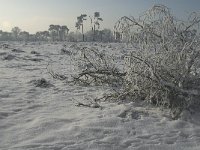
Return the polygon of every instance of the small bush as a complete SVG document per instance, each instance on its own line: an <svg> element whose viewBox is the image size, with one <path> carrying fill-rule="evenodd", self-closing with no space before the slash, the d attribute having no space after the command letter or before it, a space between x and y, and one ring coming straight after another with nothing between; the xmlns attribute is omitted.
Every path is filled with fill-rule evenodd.
<svg viewBox="0 0 200 150"><path fill-rule="evenodd" d="M53 87L53 85L45 79L43 78L40 79L31 81L31 83L32 83L36 86L34 87L46 88Z"/></svg>
<svg viewBox="0 0 200 150"><path fill-rule="evenodd" d="M16 56L11 54L8 54L6 55L1 59L6 60L12 60L16 58Z"/></svg>
<svg viewBox="0 0 200 150"><path fill-rule="evenodd" d="M31 55L32 54L38 55L41 54L35 51L31 51Z"/></svg>
<svg viewBox="0 0 200 150"><path fill-rule="evenodd" d="M81 49L81 53L80 55L78 60L77 58L77 64L79 68L79 74L73 77L75 82L76 83L80 83L84 85L92 85L90 84L97 85L107 84L109 85L116 86L123 83L124 81L124 79L125 73L122 72L116 67L115 60L112 56L107 55L103 52L101 52L97 49L93 47L92 48L84 47Z"/></svg>

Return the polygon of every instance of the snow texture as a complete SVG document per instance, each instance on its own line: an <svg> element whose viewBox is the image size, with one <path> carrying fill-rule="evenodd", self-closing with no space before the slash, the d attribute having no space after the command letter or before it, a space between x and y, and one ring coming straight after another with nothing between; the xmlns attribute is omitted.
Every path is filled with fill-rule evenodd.
<svg viewBox="0 0 200 150"><path fill-rule="evenodd" d="M92 99L96 97L100 97L105 93L109 91L109 87L91 86L85 87L74 85L58 80L53 79L48 73L46 68L49 63L53 69L69 77L73 74L74 68L71 63L70 55L63 53L63 43L16 43L12 42L4 43L0 43L0 149L3 150L162 150L200 150L200 113L191 114L185 110L180 120L173 120L169 118L166 111L161 111L157 108L151 107L144 104L135 102L120 104L112 102L101 102L102 109L98 108L82 107L76 107L76 101L88 104L88 99ZM118 44L99 44L86 43L85 45L90 47L95 46L103 51L118 55L120 61L128 50L125 46ZM65 48L71 52L75 51L75 47L83 45L85 43L65 43ZM4 44L9 46L4 48Z"/></svg>

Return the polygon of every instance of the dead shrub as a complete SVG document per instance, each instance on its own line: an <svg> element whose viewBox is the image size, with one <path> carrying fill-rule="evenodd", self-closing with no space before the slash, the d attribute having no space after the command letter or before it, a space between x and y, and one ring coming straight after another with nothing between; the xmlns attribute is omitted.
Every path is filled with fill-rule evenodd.
<svg viewBox="0 0 200 150"><path fill-rule="evenodd" d="M199 70L200 50L200 40L198 27L200 22L200 16L196 13L192 13L189 17L187 21L181 21L176 19L170 12L168 7L161 5L155 5L138 18L124 16L116 23L115 28L116 31L122 34L126 42L130 43L134 49L126 58L126 72L127 70L126 78L127 84L125 91L137 96L139 98L160 106L164 106L177 111L177 115L184 109L189 107L195 103L200 95L200 74Z"/></svg>

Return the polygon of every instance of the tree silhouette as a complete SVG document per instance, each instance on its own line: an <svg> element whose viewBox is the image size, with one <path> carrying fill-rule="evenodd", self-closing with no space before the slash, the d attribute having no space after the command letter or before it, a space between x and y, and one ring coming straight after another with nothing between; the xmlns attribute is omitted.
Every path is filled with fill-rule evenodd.
<svg viewBox="0 0 200 150"><path fill-rule="evenodd" d="M80 14L82 15L77 17L77 21L75 27L78 29L76 30L80 30L80 28L82 28L82 32L83 40L84 42L84 36L83 25L83 21L85 21L87 16L86 14Z"/></svg>
<svg viewBox="0 0 200 150"><path fill-rule="evenodd" d="M19 34L21 31L22 30L18 27L14 27L13 29L12 27L12 32L15 40L18 40Z"/></svg>
<svg viewBox="0 0 200 150"><path fill-rule="evenodd" d="M49 32L47 31L43 31L42 34L45 40L47 41L49 36L50 36Z"/></svg>
<svg viewBox="0 0 200 150"><path fill-rule="evenodd" d="M12 35L12 33L10 32L5 32L3 31L0 33L1 37L0 39L3 40L13 40Z"/></svg>
<svg viewBox="0 0 200 150"><path fill-rule="evenodd" d="M69 30L67 26L61 26L60 31L60 39L62 40L66 40L66 34L68 34Z"/></svg>
<svg viewBox="0 0 200 150"><path fill-rule="evenodd" d="M14 40L21 41L19 40L28 41L38 41L36 40L46 41L50 40L55 41L55 40L62 41L66 40L66 37L69 32L69 30L67 26L63 25L64 26L51 24L50 26L49 24L49 29L46 31L38 31L34 34L30 34L29 32L25 31L20 31L22 30L18 27L16 27L12 28L11 32L5 32L1 30L0 31L0 40L10 40L8 41Z"/></svg>
<svg viewBox="0 0 200 150"><path fill-rule="evenodd" d="M29 39L29 32L24 31L19 33L20 39L22 39L24 41L28 41Z"/></svg>
<svg viewBox="0 0 200 150"><path fill-rule="evenodd" d="M69 31L68 27L63 25L64 26L57 25L53 25L53 24L49 26L49 30L51 37L54 42L56 40L61 41L66 40L66 33L67 35Z"/></svg>
<svg viewBox="0 0 200 150"><path fill-rule="evenodd" d="M39 31L38 33L37 31L35 35L37 40L46 41L48 41L49 33L48 31Z"/></svg>
<svg viewBox="0 0 200 150"><path fill-rule="evenodd" d="M61 39L60 35L60 31L61 27L60 25L55 25L54 28L55 26L56 34L56 39L59 40Z"/></svg>
<svg viewBox="0 0 200 150"><path fill-rule="evenodd" d="M55 41L56 35L56 29L55 25L51 24L49 27L49 31L51 36L52 41Z"/></svg>
<svg viewBox="0 0 200 150"><path fill-rule="evenodd" d="M97 26L99 30L100 28L100 22L98 21L103 21L102 17L101 19L100 16L100 12L94 12L94 17L92 17L94 18L90 17L91 21L91 24L93 32L93 41L97 40L95 39L96 37L96 26Z"/></svg>

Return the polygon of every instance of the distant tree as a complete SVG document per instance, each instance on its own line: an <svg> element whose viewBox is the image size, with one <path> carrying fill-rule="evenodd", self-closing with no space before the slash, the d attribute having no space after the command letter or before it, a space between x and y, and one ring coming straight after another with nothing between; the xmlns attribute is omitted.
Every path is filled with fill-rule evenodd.
<svg viewBox="0 0 200 150"><path fill-rule="evenodd" d="M67 37L69 42L77 42L82 41L82 34L79 32L71 32L67 35L69 36Z"/></svg>
<svg viewBox="0 0 200 150"><path fill-rule="evenodd" d="M56 41L54 40L61 41L66 40L66 35L67 35L69 31L68 27L63 25L64 26L56 25L51 24L49 27L49 31L52 41Z"/></svg>
<svg viewBox="0 0 200 150"><path fill-rule="evenodd" d="M40 31L36 32L35 36L37 40L42 41L48 41L48 39L50 36L50 35L48 31Z"/></svg>
<svg viewBox="0 0 200 150"><path fill-rule="evenodd" d="M109 29L104 29L100 31L98 30L96 30L96 32L95 41L102 42L112 42L114 41L114 37L112 31ZM87 31L85 35L87 39L88 43L89 42L93 41L93 31L91 30L89 31Z"/></svg>
<svg viewBox="0 0 200 150"><path fill-rule="evenodd" d="M37 32L36 32L35 36L38 41L42 40L42 36L40 31L39 31Z"/></svg>
<svg viewBox="0 0 200 150"><path fill-rule="evenodd" d="M56 37L57 33L56 35L56 29L55 25L51 24L49 27L49 30L52 41L55 41Z"/></svg>
<svg viewBox="0 0 200 150"><path fill-rule="evenodd" d="M49 27L48 31L38 31L34 34L29 34L29 32L25 31L20 31L22 30L18 27L16 27L12 28L11 32L5 32L1 30L0 31L0 40L15 40L32 41L47 41L51 39L53 41L57 40L58 41L65 41L69 32L69 30L67 26L63 25L64 26L59 25L55 25L51 24Z"/></svg>
<svg viewBox="0 0 200 150"><path fill-rule="evenodd" d="M23 31L24 32L20 32L19 35L20 39L22 39L24 41L28 41L29 39L29 32Z"/></svg>
<svg viewBox="0 0 200 150"><path fill-rule="evenodd" d="M121 42L123 38L122 36L122 32L118 31L115 31L114 33L114 37L116 42Z"/></svg>
<svg viewBox="0 0 200 150"><path fill-rule="evenodd" d="M71 42L76 42L77 41L75 37L75 33L74 32L70 32L68 36L68 41Z"/></svg>
<svg viewBox="0 0 200 150"><path fill-rule="evenodd" d="M112 31L109 29L105 29L101 31L99 32L101 32L100 37L101 35L101 41L104 42L113 42L114 38Z"/></svg>
<svg viewBox="0 0 200 150"><path fill-rule="evenodd" d="M48 41L48 39L50 36L49 32L48 31L44 31L41 33L45 41Z"/></svg>
<svg viewBox="0 0 200 150"><path fill-rule="evenodd" d="M56 39L58 42L61 38L60 37L60 31L61 27L62 26L58 25L53 26L55 27L56 33Z"/></svg>
<svg viewBox="0 0 200 150"><path fill-rule="evenodd" d="M61 26L60 31L60 39L63 41L67 40L66 39L66 35L68 34L69 30L67 26Z"/></svg>
<svg viewBox="0 0 200 150"><path fill-rule="evenodd" d="M94 20L95 18L94 25L97 25L98 29L100 28L100 22L98 21L103 21L102 17L101 19L100 17L100 13L99 12L95 12L94 15Z"/></svg>
<svg viewBox="0 0 200 150"><path fill-rule="evenodd" d="M96 35L96 26L97 26L99 30L100 28L100 22L98 21L103 21L103 20L100 16L100 12L94 12L94 17L92 17L94 18L90 17L91 21L91 25L93 32L93 41L95 41Z"/></svg>
<svg viewBox="0 0 200 150"><path fill-rule="evenodd" d="M12 33L10 32L6 32L2 31L1 34L1 38L0 39L3 41L8 41L13 40Z"/></svg>
<svg viewBox="0 0 200 150"><path fill-rule="evenodd" d="M36 34L30 34L29 37L29 41L36 41Z"/></svg>
<svg viewBox="0 0 200 150"><path fill-rule="evenodd" d="M90 30L86 32L85 35L85 40L89 42L93 41L93 32L94 31Z"/></svg>
<svg viewBox="0 0 200 150"><path fill-rule="evenodd" d="M19 34L21 31L22 30L18 27L14 27L13 29L12 27L12 31L14 38L14 40L18 40Z"/></svg>
<svg viewBox="0 0 200 150"><path fill-rule="evenodd" d="M41 32L39 30L37 33L36 31L35 37L37 41L41 41L42 39Z"/></svg>
<svg viewBox="0 0 200 150"><path fill-rule="evenodd" d="M1 29L0 31L0 40L2 40L2 35L3 31Z"/></svg>
<svg viewBox="0 0 200 150"><path fill-rule="evenodd" d="M82 32L83 40L84 42L84 36L83 25L83 21L86 20L87 15L85 14L80 14L82 15L77 17L77 21L75 27L78 29L76 30L80 30L81 26L82 28Z"/></svg>

